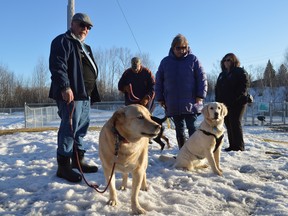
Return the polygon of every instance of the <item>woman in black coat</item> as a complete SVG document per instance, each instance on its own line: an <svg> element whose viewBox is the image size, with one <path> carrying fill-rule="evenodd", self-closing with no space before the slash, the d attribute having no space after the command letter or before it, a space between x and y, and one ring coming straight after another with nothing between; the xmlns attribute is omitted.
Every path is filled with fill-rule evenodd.
<svg viewBox="0 0 288 216"><path fill-rule="evenodd" d="M221 63L221 67L222 71L219 75L215 88L215 101L224 103L228 109L228 115L226 116L224 121L227 129L229 143L229 147L224 150L226 151L245 151L241 121L246 108L246 104L248 103L249 99L247 91L249 85L248 74L244 69L240 67L240 63L237 57L232 53L228 53L222 58Z"/></svg>

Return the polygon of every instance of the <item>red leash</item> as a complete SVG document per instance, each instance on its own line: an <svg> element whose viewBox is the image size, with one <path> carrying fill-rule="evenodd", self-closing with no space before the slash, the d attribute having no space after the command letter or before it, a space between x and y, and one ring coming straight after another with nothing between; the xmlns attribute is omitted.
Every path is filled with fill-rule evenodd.
<svg viewBox="0 0 288 216"><path fill-rule="evenodd" d="M97 191L99 193L105 193L108 188L111 182L112 176L113 175L116 163L114 162L110 177L109 181L108 181L107 185L103 191L100 191L98 188L100 187L96 184L92 184L87 181L82 170L82 169L79 158L78 153L78 151L76 145L74 133L73 127L73 123L72 119L75 108L75 103L76 102L72 101L73 105L71 112L70 112L69 108L69 104L67 104L67 106L69 113L69 120L71 133L74 141L73 146L73 148L76 154L77 164L81 175L88 187L90 187ZM116 148L115 153L116 158L118 155L118 151Z"/></svg>
<svg viewBox="0 0 288 216"><path fill-rule="evenodd" d="M128 97L131 102L138 102L141 100L136 96L134 95L132 87L132 85L130 82L129 87Z"/></svg>

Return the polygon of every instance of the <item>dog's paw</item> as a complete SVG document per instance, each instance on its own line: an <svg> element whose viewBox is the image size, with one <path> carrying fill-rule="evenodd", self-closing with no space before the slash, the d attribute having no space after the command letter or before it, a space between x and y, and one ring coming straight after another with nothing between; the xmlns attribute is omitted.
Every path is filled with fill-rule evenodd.
<svg viewBox="0 0 288 216"><path fill-rule="evenodd" d="M224 175L223 174L222 171L217 171L216 174L220 176Z"/></svg>
<svg viewBox="0 0 288 216"><path fill-rule="evenodd" d="M126 190L126 187L125 186L121 186L120 185L119 190L124 191Z"/></svg>
<svg viewBox="0 0 288 216"><path fill-rule="evenodd" d="M148 191L148 186L147 185L145 186L141 186L141 188L139 188L143 191Z"/></svg>
<svg viewBox="0 0 288 216"><path fill-rule="evenodd" d="M133 214L138 215L142 214L146 214L146 212L142 207L138 206L134 206L133 208L132 206L132 210Z"/></svg>
<svg viewBox="0 0 288 216"><path fill-rule="evenodd" d="M176 169L178 169L184 171L182 172L187 172L191 171L189 168L185 167L180 167Z"/></svg>
<svg viewBox="0 0 288 216"><path fill-rule="evenodd" d="M111 206L116 206L118 202L118 201L114 199L110 199L107 204Z"/></svg>
<svg viewBox="0 0 288 216"><path fill-rule="evenodd" d="M209 167L209 165L205 164L201 164L203 165L200 165L194 168L197 169L205 169Z"/></svg>

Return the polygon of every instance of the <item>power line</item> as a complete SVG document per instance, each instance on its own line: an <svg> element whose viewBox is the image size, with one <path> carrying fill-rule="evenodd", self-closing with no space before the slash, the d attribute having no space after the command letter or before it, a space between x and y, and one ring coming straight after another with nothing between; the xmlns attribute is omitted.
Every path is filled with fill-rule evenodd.
<svg viewBox="0 0 288 216"><path fill-rule="evenodd" d="M130 31L137 46L140 53L141 54L142 53L138 43L134 34L131 27L130 26L126 17L123 10L122 9L118 0L116 0L120 9L125 20L128 26Z"/></svg>

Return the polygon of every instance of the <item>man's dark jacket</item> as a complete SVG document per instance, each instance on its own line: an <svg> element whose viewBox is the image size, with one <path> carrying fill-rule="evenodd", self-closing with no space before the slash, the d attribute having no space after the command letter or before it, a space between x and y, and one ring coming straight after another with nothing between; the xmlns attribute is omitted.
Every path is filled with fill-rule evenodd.
<svg viewBox="0 0 288 216"><path fill-rule="evenodd" d="M80 57L84 55L80 42L77 39L73 38L70 29L67 32L58 36L52 41L51 46L49 61L49 68L51 72L51 86L49 94L49 97L55 100L63 100L62 97L61 91L66 89L70 87L72 89L74 96L74 100L87 100L89 97L86 91L84 83L83 74L82 58ZM95 86L91 94L91 103L101 101L97 88L96 81L95 79ZM98 70L96 62L94 60L91 48L88 45L84 44L89 53L89 55L93 61L96 68L95 75L96 79L98 75Z"/></svg>

